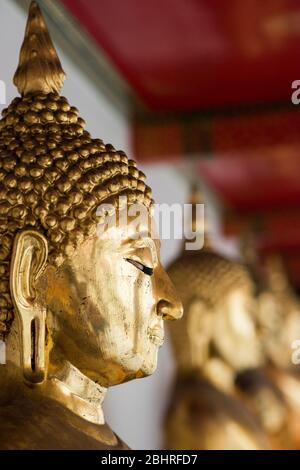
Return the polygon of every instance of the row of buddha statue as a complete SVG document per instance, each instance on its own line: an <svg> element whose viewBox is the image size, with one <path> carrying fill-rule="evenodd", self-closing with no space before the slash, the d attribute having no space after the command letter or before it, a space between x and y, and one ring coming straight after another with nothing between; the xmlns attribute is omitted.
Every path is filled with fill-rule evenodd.
<svg viewBox="0 0 300 470"><path fill-rule="evenodd" d="M177 373L165 421L165 447L171 449L300 449L299 413L300 409L300 369L292 361L292 343L300 337L300 302L289 283L282 260L278 254L267 255L260 263L255 247L255 240L253 234L248 233L242 237L240 262L230 260L217 253L213 248L210 234L206 230L204 247L196 253L192 251L183 251L169 268L169 274L183 303L184 315L181 321L170 325L169 329L177 366ZM194 189L192 201L204 202L202 197Z"/></svg>
<svg viewBox="0 0 300 470"><path fill-rule="evenodd" d="M235 262L216 254L206 232L204 248L196 252L183 251L166 273L160 262L159 243L152 231L153 203L151 192L135 162L109 144L91 137L77 109L60 95L65 76L37 2L32 2L14 82L20 94L2 113L0 124L0 339L5 346L5 363L0 365L0 449L127 449L127 445L112 431L105 421L102 406L108 387L152 374L156 368L158 351L164 336L164 322L168 321L177 369L177 373L165 422L165 449L239 449L300 448L300 410L299 371L291 367L290 342L300 337L300 307L278 259L270 259L262 271L248 242L244 263ZM126 208L123 195L128 205L141 204L147 212L147 220L138 225L110 226L98 209L102 204L110 204L120 220Z"/></svg>

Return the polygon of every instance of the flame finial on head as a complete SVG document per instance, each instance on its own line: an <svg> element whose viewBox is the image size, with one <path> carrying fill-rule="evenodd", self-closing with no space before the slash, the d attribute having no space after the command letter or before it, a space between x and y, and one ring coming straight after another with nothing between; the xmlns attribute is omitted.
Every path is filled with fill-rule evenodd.
<svg viewBox="0 0 300 470"><path fill-rule="evenodd" d="M18 67L14 77L14 83L22 96L35 93L43 93L47 94L53 92L59 93L63 85L65 79L65 75L48 31L47 27L40 9L37 3L33 1L30 6L24 40L21 48Z"/></svg>
<svg viewBox="0 0 300 470"><path fill-rule="evenodd" d="M203 197L203 195L199 188L196 184L193 184L191 188L191 192L190 199L189 203L192 205L192 231L196 233L199 224L198 224L196 206L198 204L204 204Z"/></svg>
<svg viewBox="0 0 300 470"><path fill-rule="evenodd" d="M204 207L204 212L202 212L200 218L197 209L197 205L201 204L205 206L205 198L202 191L199 187L199 185L194 183L191 187L189 203L192 205L191 233L198 234L203 232L204 242L204 249L211 249L211 238L209 222L206 207Z"/></svg>

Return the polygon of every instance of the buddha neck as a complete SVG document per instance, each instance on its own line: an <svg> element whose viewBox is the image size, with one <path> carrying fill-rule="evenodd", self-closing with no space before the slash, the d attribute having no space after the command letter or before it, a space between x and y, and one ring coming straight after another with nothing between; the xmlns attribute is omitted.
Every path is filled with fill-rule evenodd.
<svg viewBox="0 0 300 470"><path fill-rule="evenodd" d="M65 407L78 416L89 422L100 425L105 423L102 406L106 393L107 389L94 382L83 374L74 366L66 360L57 361L55 358L56 354L51 352L51 359L47 377L45 381L41 384L31 384L24 381L20 357L20 343L16 323L15 321L12 330L6 341L6 364L0 364L0 400L5 401L12 396L17 397L19 393L27 396L29 400L34 400L37 395L53 400Z"/></svg>
<svg viewBox="0 0 300 470"><path fill-rule="evenodd" d="M188 344L189 346L186 351L186 355L181 356L180 365L178 363L179 375L186 376L198 376L203 377L219 389L227 393L234 391L235 370L219 353L215 348L212 339L209 339L211 334L208 329L202 332L202 336L196 335L193 328L189 328L188 333L189 339ZM191 315L194 311L190 310L189 314Z"/></svg>
<svg viewBox="0 0 300 470"><path fill-rule="evenodd" d="M62 367L53 373L49 374L45 386L45 391L48 396L61 404L77 415L90 422L101 425L105 423L102 406L106 393L107 389L94 382L80 372L80 371L67 361Z"/></svg>
<svg viewBox="0 0 300 470"><path fill-rule="evenodd" d="M184 378L188 377L201 378L207 380L217 388L222 391L226 393L234 393L234 387L235 373L234 369L227 364L222 358L218 357L208 357L204 363L188 367L180 367L178 371L178 376Z"/></svg>

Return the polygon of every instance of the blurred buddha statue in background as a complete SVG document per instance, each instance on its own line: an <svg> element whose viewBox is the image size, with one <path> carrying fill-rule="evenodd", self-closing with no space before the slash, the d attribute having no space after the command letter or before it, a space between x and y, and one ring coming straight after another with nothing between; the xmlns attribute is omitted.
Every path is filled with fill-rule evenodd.
<svg viewBox="0 0 300 470"><path fill-rule="evenodd" d="M270 291L274 302L272 304L268 298L262 298L260 302L260 324L262 328L262 337L266 353L270 363L269 370L270 375L282 393L291 410L289 422L289 426L293 436L294 443L296 448L300 448L300 362L299 354L293 348L297 347L297 343L300 339L300 302L289 281L282 257L278 254L271 254L266 257L264 261L264 271L269 293ZM292 360L294 355L297 360Z"/></svg>
<svg viewBox="0 0 300 470"><path fill-rule="evenodd" d="M289 449L296 447L294 432L291 425L293 417L289 403L271 373L275 359L288 352L291 356L291 350L287 351L282 349L283 344L280 337L284 337L284 321L277 301L273 291L266 280L262 262L260 262L256 247L256 238L255 233L249 231L241 236L241 250L245 264L254 284L257 301L256 308L253 312L253 317L264 356L264 363L262 367L240 371L236 377L236 387L245 402L259 418L262 425L270 437L273 448ZM276 364L281 367L280 363Z"/></svg>
<svg viewBox="0 0 300 470"><path fill-rule="evenodd" d="M105 226L104 214L95 212L104 201L120 218L128 203L121 204L119 196L125 196L129 205L139 202L151 219L151 191L144 182L145 176L127 156L98 139L92 139L78 113L59 93L64 80L64 74L37 4L32 2L19 64L14 81L21 95L4 110L0 129L0 338L5 342L7 363L0 365L0 449L121 449L126 447L105 423L102 406L107 387L151 374L156 369L158 348L163 342L164 320L174 320L182 315L182 306L168 277L160 263L158 241L152 238L148 220L135 224Z"/></svg>
<svg viewBox="0 0 300 470"><path fill-rule="evenodd" d="M282 258L279 255L273 254L265 257L263 264L265 279L265 283L268 289L269 297L260 295L260 315L259 322L263 330L264 345L268 356L274 365L287 369L292 369L292 345L294 341L300 339L300 302L293 289L289 281Z"/></svg>
<svg viewBox="0 0 300 470"><path fill-rule="evenodd" d="M184 250L176 261L169 267L169 274L183 302L185 314L179 325L171 324L169 329L172 341L177 368L177 375L172 392L166 419L166 435L165 446L169 449L263 449L269 447L269 442L258 420L238 398L235 393L235 376L238 371L255 368L261 365L263 358L253 319L254 299L254 287L247 270L241 265L226 259L213 251L209 241L207 226L205 226L205 247L195 252ZM200 196L193 194L192 202L201 201Z"/></svg>

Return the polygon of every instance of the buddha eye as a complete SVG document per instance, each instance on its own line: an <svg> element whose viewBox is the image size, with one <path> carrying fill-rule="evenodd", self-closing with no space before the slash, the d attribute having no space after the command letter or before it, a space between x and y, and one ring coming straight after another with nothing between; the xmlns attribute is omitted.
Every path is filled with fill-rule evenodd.
<svg viewBox="0 0 300 470"><path fill-rule="evenodd" d="M153 268L148 267L144 265L140 262L133 259L125 258L126 261L130 263L138 269L147 275L152 276L153 274Z"/></svg>

